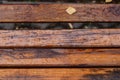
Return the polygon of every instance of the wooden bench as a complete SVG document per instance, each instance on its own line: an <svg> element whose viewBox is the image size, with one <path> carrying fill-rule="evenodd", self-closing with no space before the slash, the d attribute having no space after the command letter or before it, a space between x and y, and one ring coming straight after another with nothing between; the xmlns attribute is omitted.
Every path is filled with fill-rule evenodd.
<svg viewBox="0 0 120 80"><path fill-rule="evenodd" d="M119 80L120 78L120 29L91 29L93 30L87 29L71 29L67 30L0 30L0 79L3 80ZM10 4L0 5L0 22L70 22L120 22L120 4L57 4L46 3L42 4L19 4L15 5Z"/></svg>

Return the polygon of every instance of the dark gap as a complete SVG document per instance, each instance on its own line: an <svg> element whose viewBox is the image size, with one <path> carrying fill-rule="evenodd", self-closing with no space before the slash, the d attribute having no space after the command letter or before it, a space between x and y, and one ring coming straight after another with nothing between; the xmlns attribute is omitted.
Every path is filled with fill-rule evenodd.
<svg viewBox="0 0 120 80"><path fill-rule="evenodd" d="M42 69L47 68L45 69L54 68L68 68L66 69L73 68L77 68L75 69L80 68L78 69L83 68L81 69L86 68L120 68L120 66L73 66L75 65L71 66L38 66L34 65L30 66L23 66L19 65L21 66L0 66L0 69L36 69L34 68Z"/></svg>
<svg viewBox="0 0 120 80"><path fill-rule="evenodd" d="M101 47L91 47L93 46L87 47L30 47L26 46L28 47L0 47L0 49L14 49L12 50L17 49L120 49L120 46L116 47L118 46L114 47L116 46L112 47L114 46L108 47L103 46Z"/></svg>
<svg viewBox="0 0 120 80"><path fill-rule="evenodd" d="M85 23L81 22L83 23L0 23L0 30L54 30L69 29L119 29L120 27L120 22L110 22L112 23L106 22L83 22Z"/></svg>

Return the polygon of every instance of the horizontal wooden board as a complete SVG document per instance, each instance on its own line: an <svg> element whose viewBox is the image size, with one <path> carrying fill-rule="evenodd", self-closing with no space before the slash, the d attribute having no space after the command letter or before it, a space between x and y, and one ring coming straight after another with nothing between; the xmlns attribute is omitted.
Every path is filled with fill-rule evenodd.
<svg viewBox="0 0 120 80"><path fill-rule="evenodd" d="M3 80L119 80L120 78L120 68L105 68L107 69L103 68L91 68L89 69L90 68L84 69L86 68L80 69L75 69L77 68L71 69L61 68L63 69L57 68L58 69L54 68L50 68L48 69L0 69L0 79Z"/></svg>
<svg viewBox="0 0 120 80"><path fill-rule="evenodd" d="M110 22L115 21L119 22L120 20L120 4L53 4L47 3L45 4L23 4L11 5L13 4L5 5L0 5L0 22L78 22L95 21L102 22L100 21ZM73 14L69 14L65 11L69 8L68 12L72 13L73 11ZM75 13L74 11L75 8Z"/></svg>
<svg viewBox="0 0 120 80"><path fill-rule="evenodd" d="M80 30L76 30L72 29L74 30L15 30L17 31L11 30L1 30L0 33L0 47L4 48L11 47L46 47L44 48L48 47L52 48L53 47L75 47L73 48L78 47L120 47L120 29L100 29L86 30L84 29Z"/></svg>
<svg viewBox="0 0 120 80"><path fill-rule="evenodd" d="M0 67L85 67L102 66L120 66L120 49L32 49L34 48L28 49L28 48L26 49L0 49Z"/></svg>

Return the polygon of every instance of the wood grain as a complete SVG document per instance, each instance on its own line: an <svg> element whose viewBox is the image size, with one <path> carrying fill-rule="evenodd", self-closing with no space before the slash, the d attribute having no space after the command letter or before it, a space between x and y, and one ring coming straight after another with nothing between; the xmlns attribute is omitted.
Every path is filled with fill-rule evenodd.
<svg viewBox="0 0 120 80"><path fill-rule="evenodd" d="M32 49L27 48L25 49L0 49L0 67L73 67L86 67L101 66L105 67L110 66L120 66L120 49L38 49L30 48Z"/></svg>
<svg viewBox="0 0 120 80"><path fill-rule="evenodd" d="M80 30L76 30L72 29L74 30L16 30L18 31L10 30L1 30L0 33L0 47L3 48L24 47L45 47L43 48L50 47L50 48L57 47L55 48L64 47L68 47L66 48L72 47L76 48L77 47L120 47L120 29L100 29L86 30L84 29Z"/></svg>
<svg viewBox="0 0 120 80"><path fill-rule="evenodd" d="M119 22L120 20L120 4L89 4L53 4L47 3L45 4L21 4L14 5L10 4L0 5L0 22L84 22L88 21L97 22L95 21L102 22L100 21L109 22L115 21ZM72 7L76 9L76 13L75 13L71 15L66 12L66 10L68 7Z"/></svg>
<svg viewBox="0 0 120 80"><path fill-rule="evenodd" d="M120 68L97 68L99 69L95 68L92 68L88 69L90 68L76 69L71 69L61 68L63 69L57 68L52 68L46 69L42 68L44 69L0 69L0 79L3 80L119 80L120 78Z"/></svg>

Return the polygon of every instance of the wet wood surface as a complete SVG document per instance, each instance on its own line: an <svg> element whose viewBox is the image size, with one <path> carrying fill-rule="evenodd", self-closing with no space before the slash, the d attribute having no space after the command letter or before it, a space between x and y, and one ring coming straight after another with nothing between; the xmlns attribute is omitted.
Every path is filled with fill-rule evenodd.
<svg viewBox="0 0 120 80"><path fill-rule="evenodd" d="M120 47L120 29L95 29L91 30L87 29L88 30L83 29L79 30L74 30L74 29L72 30L15 30L17 31L11 30L1 30L0 33L0 47L3 48L21 47L36 47L53 48L65 47L69 48L69 47L73 48L72 47L76 48L77 47Z"/></svg>
<svg viewBox="0 0 120 80"><path fill-rule="evenodd" d="M36 49L30 48L32 49L26 48L28 49L0 49L0 67L72 67L92 67L101 66L105 67L114 66L120 66L120 49Z"/></svg>
<svg viewBox="0 0 120 80"><path fill-rule="evenodd" d="M120 48L115 48L116 47L120 47L120 29L116 29L86 30L82 29L84 30L19 30L15 31L11 30L1 30L0 33L0 80L56 80L119 80L120 78L120 68L76 68L79 67L113 67L115 66L119 67L120 65ZM84 22L88 21L95 22L119 22L120 20L120 4L64 4L51 4L45 3L47 4L19 4L15 5L10 4L0 5L0 22ZM76 11L72 15L71 13L71 9L69 13L65 11L70 7ZM45 67L43 68L37 68L39 67ZM6 49L8 48L12 48L10 49Z"/></svg>
<svg viewBox="0 0 120 80"><path fill-rule="evenodd" d="M89 4L53 4L47 3L45 4L19 4L15 5L10 4L0 5L0 22L81 22L90 21L94 22L96 21L101 22L99 21L110 22L115 21L119 22L120 20L120 4ZM71 14L67 14L69 13L65 11L70 7L71 7L76 10L75 13ZM71 12L71 9L70 10Z"/></svg>
<svg viewBox="0 0 120 80"><path fill-rule="evenodd" d="M62 68L63 69L58 68L40 69L36 68L38 69L34 68L36 69L26 69L22 68L24 69L0 69L0 79L3 80L119 80L120 78L120 68L85 68L81 69L75 68L77 69L73 68L72 69Z"/></svg>

